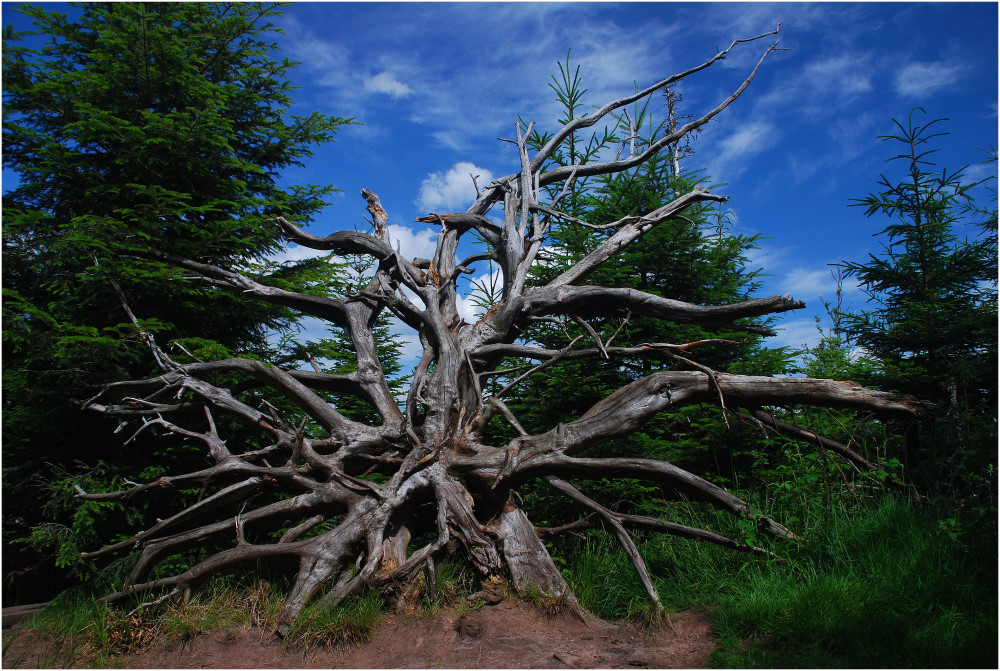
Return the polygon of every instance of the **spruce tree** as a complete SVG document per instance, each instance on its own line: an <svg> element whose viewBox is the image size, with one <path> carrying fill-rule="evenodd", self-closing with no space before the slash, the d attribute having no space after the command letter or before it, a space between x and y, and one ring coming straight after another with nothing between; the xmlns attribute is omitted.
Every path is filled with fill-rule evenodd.
<svg viewBox="0 0 1000 671"><path fill-rule="evenodd" d="M902 150L886 162L903 166L899 177L880 176L880 190L854 202L870 217L887 217L890 222L875 234L883 239L881 254L871 254L866 261L840 263L845 277L854 277L870 299L868 309L843 315L842 330L852 346L863 351L878 364L873 377L863 381L884 389L913 394L938 405L934 426L927 426L920 440L911 432L907 454L911 470L922 470L921 482L935 488L978 471L984 472L995 457L997 386L997 288L996 213L975 208L971 190L979 184L967 182L963 170L938 172L931 158L934 140L947 134L936 130L943 119L917 124L919 107L911 111L906 126L894 119L898 133L880 138Z"/></svg>
<svg viewBox="0 0 1000 671"><path fill-rule="evenodd" d="M791 365L786 351L766 348L759 333L676 323L635 315L625 318L563 319L560 324L538 323L529 337L555 351L575 342L575 347L639 347L651 343L700 343L683 353L660 347L660 357L638 352L633 356L599 357L561 362L535 374L523 383L523 391L509 404L530 432L554 421L571 421L617 388L657 371L710 369L764 375L786 372ZM735 234L729 230L728 216L717 203L691 206L682 217L663 222L617 254L615 262L594 270L587 282L623 287L701 305L750 300L761 285L756 271L749 267L748 253L757 246L758 237ZM577 221L554 220L549 230L551 257L536 270L540 281L550 280L605 242L615 231L614 224L656 209L694 188L707 186L708 177L680 169L693 153L690 148L671 144L632 170L575 181L566 192L550 188L548 197ZM702 473L714 482L731 487L749 474L752 434L734 416L728 417L715 403L682 408L655 416L640 432L590 450L595 455L625 454L664 459ZM607 128L585 137L570 134L552 155L551 167L583 165L607 154L626 156L643 152L661 136L672 131L679 121L679 97L669 91L624 109ZM618 501L624 512L650 512L662 504L663 490L633 481L577 482L579 488L605 501ZM568 57L550 85L563 108L561 125L581 114L585 92L578 68L571 68ZM540 488L528 493L529 500L544 509L545 519L565 522L575 518L575 511L559 504L557 498ZM532 145L543 147L552 134L536 133Z"/></svg>
<svg viewBox="0 0 1000 671"><path fill-rule="evenodd" d="M267 306L183 279L186 274L164 264L163 254L176 254L262 276L269 267L264 258L282 245L274 211L305 224L324 204L332 186L280 187L280 170L299 164L349 120L318 114L294 116L288 73L295 64L276 55L274 5L179 3L85 3L70 16L29 4L17 9L33 20L35 32L16 34L8 27L3 40L3 164L17 175L17 186L3 194L4 385L4 553L39 521L40 503L50 495L33 477L75 470L115 457L116 470L136 458L134 449L111 455L102 430L68 401L88 386L151 371L148 350L124 306L125 298L144 328L165 343L174 341L178 355L209 359L241 352L257 357L269 357L268 331L288 327L296 317L281 306ZM64 538L63 527L87 527L96 521L72 522L57 514L60 526L48 526ZM283 280L305 288L310 279L285 268ZM24 556L6 565L24 569ZM312 260L296 270L316 270ZM149 467L140 460L131 472Z"/></svg>
<svg viewBox="0 0 1000 671"><path fill-rule="evenodd" d="M666 460L614 455L586 457L587 451L640 432L658 414L708 402L756 419L766 407L805 404L842 407L913 418L925 412L915 398L825 380L734 374L695 364L689 370L659 369L619 386L569 422L552 417L544 430L527 431L510 405L520 383L552 365L581 358L666 359L680 363L706 342L654 343L623 347L593 335L606 324L643 317L716 331L769 335L774 331L750 320L805 307L787 295L710 305L686 302L633 288L592 284L595 274L656 227L681 219L697 204L726 199L697 186L653 210L614 223L615 232L553 278L544 277L547 233L554 221L579 222L579 218L554 208L541 189L567 193L576 179L629 171L716 117L745 91L776 43L769 44L742 83L721 103L627 158L565 166L548 164L561 140L718 62L737 46L775 35L775 31L736 41L710 59L563 124L541 148L529 155L531 124L514 126L520 169L486 185L467 212L431 213L417 220L440 226L432 258L407 260L391 244L386 212L374 191L364 190L374 234L342 229L323 237L311 235L282 217L276 219L287 239L314 249L369 258L376 272L366 284L327 295L278 288L236 270L173 254L163 258L212 287L225 287L236 295L293 308L342 328L354 353L352 371L339 373L284 368L240 357L194 363L168 353L137 323L160 370L155 375L107 384L80 404L85 410L131 424L126 433L141 437L158 431L165 442L186 438L202 447L207 462L197 469L126 483L116 491L78 491L81 505L125 505L166 496L169 512L146 528L82 555L94 561L134 553L131 572L108 601L150 598L145 607L188 597L217 573L267 565L294 571L294 581L277 624L278 634L288 634L310 600L320 598L319 608L334 608L365 589L394 583L411 596L436 583L438 563L449 553L461 553L482 579L484 600L502 599L507 582L519 596L550 596L590 622L539 537L561 529L537 529L518 491L539 480L591 514L580 524L605 526L627 553L658 618L665 608L632 533L661 532L766 556L766 548L672 520L673 515L624 515L608 508L566 480L635 479L707 502L757 533L789 538L792 530L728 490ZM378 316L390 312L418 336L422 351L404 400L395 393L377 347ZM501 300L473 325L461 319L457 280L486 259L500 267ZM532 338L532 328L545 324L577 324L593 341L553 351ZM508 358L528 360L530 368L497 391L489 381L509 377ZM487 243L483 254L459 255L461 237L474 231ZM379 423L356 421L340 411L357 409L347 398L369 403ZM493 440L489 425L499 416L518 434L512 440ZM170 558L193 549L203 553L191 567L176 567ZM268 403L247 404L241 390L264 387ZM799 426L778 426L781 433L813 441ZM204 493L192 502L181 500L188 489ZM503 222L485 216L496 205Z"/></svg>

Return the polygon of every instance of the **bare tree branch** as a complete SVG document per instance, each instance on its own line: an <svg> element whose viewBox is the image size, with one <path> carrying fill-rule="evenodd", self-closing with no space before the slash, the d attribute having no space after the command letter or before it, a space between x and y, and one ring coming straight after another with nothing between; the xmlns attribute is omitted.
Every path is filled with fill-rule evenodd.
<svg viewBox="0 0 1000 671"><path fill-rule="evenodd" d="M117 286L120 303L149 348L159 372L147 379L114 382L88 391L81 407L113 417L127 449L140 450L156 435L200 445L208 456L203 467L140 484L129 481L120 491L87 493L77 485L78 499L94 502L125 502L157 492L198 488L198 500L126 539L82 555L88 560L137 551L137 560L125 585L109 601L143 593L145 607L184 597L213 574L273 562L295 574L277 631L285 634L305 605L324 590L323 606L335 607L350 595L385 581L416 581L425 569L432 582L440 555L458 547L485 581L511 584L520 595L536 589L557 598L586 622L596 622L578 604L538 535L602 526L617 538L656 607L662 607L653 580L628 530L668 533L760 555L766 551L666 519L619 513L575 488L566 479L632 478L659 484L668 496L693 496L781 538L794 537L792 530L716 484L666 461L621 456L585 457L582 450L631 434L658 414L694 404L720 405L737 416L837 453L862 472L878 466L842 445L779 419L765 407L809 405L850 408L881 415L918 418L928 410L914 398L829 380L734 375L702 365L682 353L702 346L739 344L732 340L711 337L675 344L629 334L634 317L773 336L767 325L746 322L805 307L785 295L721 305L700 305L623 287L584 285L584 281L655 227L674 219L695 227L692 211L727 198L696 187L650 212L602 225L559 211L558 205L588 177L620 173L640 166L714 118L743 93L776 44L770 45L740 85L708 112L678 128L673 116L647 139L637 137L641 121L623 109L710 67L739 45L774 35L776 31L733 42L710 59L570 121L550 135L533 134L533 123L515 125L518 171L477 190L477 202L465 213L429 214L416 220L436 228L435 250L429 259L405 260L390 238L389 216L375 192L362 190L373 233L342 231L318 238L280 217L273 219L288 242L363 260L369 269L363 281L338 295L316 296L272 286L266 270L258 276L149 250L148 257L184 269L189 278L248 299L263 300L339 326L356 357L356 370L342 374L324 373L310 352L310 370L286 370L248 358L199 361L181 364L162 351ZM509 399L520 384L544 370L588 357L601 357L633 379L572 420L541 428ZM404 399L396 397L383 369L374 330L386 309L414 331L421 352ZM582 521L537 533L514 487L539 478L592 514ZM554 154L575 134L610 116L630 135L606 141L624 147L615 160L551 167ZM497 263L503 279L500 299L475 325L463 322L457 280L482 259ZM544 244L553 220L608 231L583 258L553 272ZM150 580L151 573L165 558L196 547L207 552L187 571ZM539 323L563 330L567 345L560 350L534 341ZM354 400L370 405L382 423L376 426L355 419ZM655 358L677 361L696 370L646 372ZM472 231L486 244L458 261L463 236ZM635 360L642 364L644 377L634 380ZM507 445L488 444L499 430ZM426 539L411 552L414 537Z"/></svg>
<svg viewBox="0 0 1000 671"><path fill-rule="evenodd" d="M749 325L733 324L735 320L750 318L804 308L805 303L778 296L719 306L708 306L696 305L662 297L629 288L610 288L595 286L549 286L533 290L526 295L520 305L522 314L536 316L563 314L577 314L585 316L609 315L630 312L638 316L651 316L676 322L722 327L767 335L775 335L773 331L764 327Z"/></svg>
<svg viewBox="0 0 1000 671"><path fill-rule="evenodd" d="M542 478L553 488L586 507L595 511L623 547L629 559L636 571L650 599L655 605L658 612L662 612L663 606L648 570L634 542L615 513L587 497L570 484L552 475L547 475Z"/></svg>
<svg viewBox="0 0 1000 671"><path fill-rule="evenodd" d="M626 246L633 242L658 224L675 217L689 207L697 203L707 201L724 202L728 199L723 196L716 196L697 186L694 190L639 218L635 221L624 223L619 230L593 252L550 282L546 287L553 287L578 283L598 267Z"/></svg>

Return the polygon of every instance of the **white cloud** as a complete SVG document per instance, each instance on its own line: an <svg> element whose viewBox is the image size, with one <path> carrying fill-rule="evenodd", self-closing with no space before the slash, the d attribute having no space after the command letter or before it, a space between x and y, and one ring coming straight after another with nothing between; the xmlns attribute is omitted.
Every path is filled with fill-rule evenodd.
<svg viewBox="0 0 1000 671"><path fill-rule="evenodd" d="M906 66L897 74L895 84L896 91L900 96L925 97L934 93L939 89L954 85L961 76L961 69L955 65L948 65L939 61L931 63L912 63Z"/></svg>
<svg viewBox="0 0 1000 671"><path fill-rule="evenodd" d="M498 289L502 288L502 271L497 267L492 273L484 273L475 278L470 280L469 295L457 297L456 306L459 314L467 323L472 324L476 323L486 311L476 303L473 296L477 294L483 294L475 288L482 287Z"/></svg>
<svg viewBox="0 0 1000 671"><path fill-rule="evenodd" d="M793 248L786 246L780 246L770 242L769 240L762 240L758 242L758 247L748 250L746 255L748 259L748 264L749 268L754 270L761 269L764 273L773 275L777 266L784 263L787 258L794 253ZM751 234L757 231L750 231Z"/></svg>
<svg viewBox="0 0 1000 671"><path fill-rule="evenodd" d="M471 176L477 176L477 182L481 188L493 180L493 175L489 170L479 167L469 162L458 162L445 173L435 172L428 175L422 182L416 203L418 208L425 211L435 211L439 208L446 210L456 211L474 202L477 193Z"/></svg>
<svg viewBox="0 0 1000 671"><path fill-rule="evenodd" d="M764 151L776 143L778 134L776 128L769 122L758 120L745 122L733 133L717 142L718 152L711 162L709 173L715 178L726 180L732 179L744 172L750 165L750 158Z"/></svg>
<svg viewBox="0 0 1000 671"><path fill-rule="evenodd" d="M826 125L832 119L841 119L849 109L852 115L857 113L853 107L875 89L873 79L878 69L870 53L862 51L827 56L823 55L805 62L801 66L797 63L789 64L780 84L753 96L752 105L758 118L781 119L793 114L795 123L821 121Z"/></svg>
<svg viewBox="0 0 1000 671"><path fill-rule="evenodd" d="M268 257L269 260L277 263L292 262L296 262L311 258L324 256L330 254L330 250L317 250L288 242L284 250Z"/></svg>
<svg viewBox="0 0 1000 671"><path fill-rule="evenodd" d="M866 54L843 54L828 58L812 61L805 66L803 74L805 81L810 82L823 99L831 98L838 99L848 94L868 92L872 89L872 70L868 64Z"/></svg>
<svg viewBox="0 0 1000 671"><path fill-rule="evenodd" d="M401 324L397 324L398 330L394 327L392 333L394 340L402 346L400 357L400 362L404 371L412 370L423 356L423 348L416 333L412 332L409 328Z"/></svg>
<svg viewBox="0 0 1000 671"><path fill-rule="evenodd" d="M804 300L821 295L833 296L836 291L836 282L827 268L813 270L802 268L794 268L788 272L782 283L786 287L785 291L791 293L792 297Z"/></svg>
<svg viewBox="0 0 1000 671"><path fill-rule="evenodd" d="M395 316L391 316L389 320L389 330L392 340L401 347L399 362L402 368L402 373L405 374L414 369L422 356L423 350L417 334L408 326L402 322Z"/></svg>
<svg viewBox="0 0 1000 671"><path fill-rule="evenodd" d="M798 350L804 346L812 347L817 345L821 337L814 318L792 319L780 322L775 329L777 336L767 339L767 345L778 347L783 346Z"/></svg>
<svg viewBox="0 0 1000 671"><path fill-rule="evenodd" d="M459 315L467 324L475 324L481 317L482 309L474 303L471 296L466 297L458 296L456 302L456 307Z"/></svg>
<svg viewBox="0 0 1000 671"><path fill-rule="evenodd" d="M387 94L395 98L406 97L412 93L412 89L406 84L400 81L393 73L387 71L383 71L365 80L364 85L365 89L374 92Z"/></svg>
<svg viewBox="0 0 1000 671"><path fill-rule="evenodd" d="M988 188L995 192L998 188L997 179L997 163L992 161L987 163L975 163L967 167L963 172L963 184L970 184L979 182L983 180L988 180L985 184ZM986 158L987 154L984 152L981 157Z"/></svg>
<svg viewBox="0 0 1000 671"><path fill-rule="evenodd" d="M427 228L417 231L405 226L393 224L389 226L390 245L395 249L398 245L400 252L405 259L421 258L430 259L435 252L437 240L437 227L427 224Z"/></svg>
<svg viewBox="0 0 1000 671"><path fill-rule="evenodd" d="M432 132L430 135L433 138L442 146L457 152L465 152L469 145L470 139L467 130L456 128L450 128Z"/></svg>
<svg viewBox="0 0 1000 671"><path fill-rule="evenodd" d="M286 33L291 33L294 39L288 41L283 47L289 50L294 58L302 58L302 65L311 70L326 72L331 74L344 71L349 59L348 49L336 42L325 40L317 37L300 24L293 16L284 16L283 21Z"/></svg>

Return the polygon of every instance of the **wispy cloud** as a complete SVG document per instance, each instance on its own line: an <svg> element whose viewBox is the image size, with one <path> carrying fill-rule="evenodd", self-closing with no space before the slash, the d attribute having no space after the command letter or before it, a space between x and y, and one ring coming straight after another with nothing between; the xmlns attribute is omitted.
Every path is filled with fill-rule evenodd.
<svg viewBox="0 0 1000 671"><path fill-rule="evenodd" d="M748 260L748 266L752 269L761 269L766 273L773 273L775 267L779 264L784 263L787 258L792 255L794 250L790 247L778 245L765 240L760 242L758 247L748 250L747 254Z"/></svg>
<svg viewBox="0 0 1000 671"><path fill-rule="evenodd" d="M877 71L872 55L864 50L853 50L847 53L819 54L808 60L798 59L785 66L785 73L779 83L755 98L756 114L779 115L794 114L801 118L809 113L827 118L830 111L849 107L861 97L874 89L873 78Z"/></svg>
<svg viewBox="0 0 1000 671"><path fill-rule="evenodd" d="M812 92L822 98L842 98L842 96L867 92L873 89L871 69L867 65L867 56L862 53L849 53L815 60L810 62L803 68L802 81L799 88L804 88L801 84L810 81Z"/></svg>
<svg viewBox="0 0 1000 671"><path fill-rule="evenodd" d="M815 318L811 318L785 319L780 320L776 328L777 336L767 340L768 346L783 346L798 350L804 346L815 346L822 337L817 329Z"/></svg>
<svg viewBox="0 0 1000 671"><path fill-rule="evenodd" d="M491 172L470 162L459 162L445 172L432 172L422 182L416 204L419 209L426 211L434 211L441 208L454 211L471 204L476 199L476 192L472 177L476 177L479 185L484 186L494 179Z"/></svg>
<svg viewBox="0 0 1000 671"><path fill-rule="evenodd" d="M837 290L836 281L831 274L828 268L817 269L793 268L785 274L782 283L794 297L804 300L808 300L817 296L833 296Z"/></svg>
<svg viewBox="0 0 1000 671"><path fill-rule="evenodd" d="M745 38L773 30L780 23L779 39L788 39L803 30L832 21L842 21L856 13L851 4L832 5L827 3L742 2L740 3L708 3L696 5L698 14L706 18L706 30L720 38Z"/></svg>
<svg viewBox="0 0 1000 671"><path fill-rule="evenodd" d="M782 154L767 159L780 161L783 170L763 173L773 180L780 175L780 182L769 184L770 188L795 186L808 182L828 191L838 184L838 173L832 167L853 159L871 145L876 119L871 111L870 100L875 91L879 69L872 54L864 49L830 54L810 52L809 58L791 58L781 63L782 76L763 91L749 96L750 110L742 115L739 107L719 123L719 130L732 132L717 145L714 139L704 153L713 178L725 181L737 178L746 171L748 161L777 146L782 146ZM762 192L764 177L754 175L756 191ZM817 184L814 179L821 174L829 177Z"/></svg>
<svg viewBox="0 0 1000 671"><path fill-rule="evenodd" d="M293 17L286 17L283 21L286 33L290 33L293 38L284 47L296 59L302 59L300 66L307 69L327 73L330 82L334 82L333 78L345 73L349 60L349 50L341 44L319 38L305 28Z"/></svg>
<svg viewBox="0 0 1000 671"><path fill-rule="evenodd" d="M996 192L997 188L997 163L993 161L985 163L981 162L970 165L963 171L963 183L968 184L975 183L986 180L985 185ZM987 159L988 154L984 151L982 155L983 160Z"/></svg>
<svg viewBox="0 0 1000 671"><path fill-rule="evenodd" d="M750 159L777 143L778 133L774 125L764 120L746 121L728 135L716 141L714 153L709 163L709 174L729 180L740 175L751 165Z"/></svg>
<svg viewBox="0 0 1000 671"><path fill-rule="evenodd" d="M378 95L406 101L406 106L395 112L420 125L443 146L458 151L479 150L482 142L494 143L497 134L509 135L516 117L537 121L542 130L551 127L560 109L547 85L570 48L573 70L579 64L588 93L578 113L588 112L591 106L627 94L633 78L642 86L668 74L678 56L675 50L664 48L651 55L649 45L677 42L680 22L654 15L641 26L623 27L601 6L524 3L484 5L474 4L430 3L410 6L407 22L393 21L385 7L373 6L363 23L349 8L343 14L352 27L352 45L378 39L377 55L359 48L345 49L316 34L307 23L288 17L282 21L292 56L328 90L329 103L338 105L338 113L353 115L366 122ZM477 48L470 50L464 40L448 39L452 33L473 34ZM382 34L370 26L390 24L392 34ZM518 49L510 49L511 35L518 37Z"/></svg>
<svg viewBox="0 0 1000 671"><path fill-rule="evenodd" d="M962 77L962 68L958 65L937 61L928 63L911 63L902 68L898 73L895 80L895 90L900 96L921 98L928 97L941 89L955 86Z"/></svg>
<svg viewBox="0 0 1000 671"><path fill-rule="evenodd" d="M268 257L268 260L278 263L291 262L296 262L311 258L324 256L330 254L329 251L313 249L292 243L288 243L282 251Z"/></svg>

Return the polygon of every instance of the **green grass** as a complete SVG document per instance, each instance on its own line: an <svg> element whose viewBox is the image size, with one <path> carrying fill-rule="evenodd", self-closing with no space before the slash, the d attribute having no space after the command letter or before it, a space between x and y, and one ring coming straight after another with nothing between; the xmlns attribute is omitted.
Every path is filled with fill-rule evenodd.
<svg viewBox="0 0 1000 671"><path fill-rule="evenodd" d="M913 505L907 501L888 497L861 507L804 519L811 525L803 543L776 543L772 549L785 553L786 562L752 558L709 545L663 536L649 538L641 547L667 609L706 608L719 635L720 647L712 660L715 666L818 668L859 667L997 667L997 596L995 527L982 538L970 530L955 540L950 532L951 512ZM647 597L622 551L606 536L598 536L576 547L565 573L583 604L602 617L636 616Z"/></svg>
<svg viewBox="0 0 1000 671"><path fill-rule="evenodd" d="M288 633L286 640L309 647L315 645L344 645L365 641L387 614L381 591L369 590L360 595L348 597L335 608L325 608L319 603L314 603L306 607L295 621Z"/></svg>
<svg viewBox="0 0 1000 671"><path fill-rule="evenodd" d="M84 587L66 591L30 620L27 627L59 644L59 653L50 660L43 660L45 666L102 667L121 665L121 654L140 652L158 639L187 640L213 629L231 630L243 626L275 627L287 597L288 585L280 580L275 586L251 575L219 577L209 582L185 605L173 602L132 612L144 597L113 607L100 602ZM390 598L399 587L388 587L386 591L372 590L347 598L336 608L324 608L318 599L305 608L286 636L284 644L308 648L315 645L344 645L365 640L390 611ZM423 612L432 613L444 607L454 607L461 612L472 607L466 603L465 597L479 589L479 582L468 563L456 557L448 557L437 565L434 595L432 600L425 580L419 584L415 602ZM13 637L4 636L5 652Z"/></svg>
<svg viewBox="0 0 1000 671"><path fill-rule="evenodd" d="M731 645L738 639L762 639L771 652L763 657L761 666L834 667L997 667L997 597L995 536L991 553L986 547L967 547L950 538L934 510L914 508L896 499L888 499L856 516L789 570L772 563L751 572L743 585L721 604L714 616L722 641L730 643L729 651L720 652L716 660L724 666L747 666L749 659Z"/></svg>
<svg viewBox="0 0 1000 671"><path fill-rule="evenodd" d="M274 626L285 603L285 595L274 589L268 581L254 580L248 584L232 578L224 578L212 581L185 606L168 606L160 612L157 624L169 637L186 641L201 633L218 628L229 630L238 626Z"/></svg>
<svg viewBox="0 0 1000 671"><path fill-rule="evenodd" d="M480 584L474 570L466 560L457 555L447 557L436 565L434 598L431 599L425 584L421 582L422 592L422 611L431 614L438 612L441 608L452 607L462 613L467 607L465 597L479 590Z"/></svg>
<svg viewBox="0 0 1000 671"><path fill-rule="evenodd" d="M715 666L740 668L997 667L997 545L995 519L987 515L970 521L967 514L886 496L852 508L805 505L796 510L802 542L757 540L784 557L781 561L748 556L708 544L653 533L638 543L667 610L706 609L719 636L719 648L712 659ZM169 605L125 615L135 604L117 610L100 603L82 590L66 592L30 621L30 627L63 644L62 665L94 667L116 665L119 653L139 650L157 636L186 639L213 628L248 625L274 626L284 605L286 585L275 586L249 576L213 580L185 606ZM553 554L583 606L602 618L649 620L649 601L630 563L614 539L601 532L561 541ZM329 611L314 604L303 612L286 641L307 646L363 641L387 614L387 594L370 590ZM467 563L451 558L438 564L433 601L424 584L418 601L427 613L449 606L467 608L464 597L480 587ZM678 521L705 524L732 537L744 532L725 515L696 511L681 503L668 512Z"/></svg>
<svg viewBox="0 0 1000 671"><path fill-rule="evenodd" d="M325 608L320 597L305 608L290 629L286 640L305 645L345 645L367 640L375 628L387 615L392 604L393 594L375 588L347 598L335 608ZM435 573L435 587L432 600L425 576L418 582L419 592L415 596L423 613L432 614L445 607L454 607L460 613L469 608L464 597L478 590L478 582L470 565L460 557L447 557L437 565Z"/></svg>
<svg viewBox="0 0 1000 671"><path fill-rule="evenodd" d="M59 653L46 665L78 667L103 667L120 665L119 657L123 654L140 652L161 637L186 640L200 633L216 628L230 629L237 626L251 625L268 626L274 624L284 604L284 595L262 580L225 577L210 581L187 605L172 604L132 611L142 599L115 607L100 602L83 587L65 591L27 623L28 628L59 644Z"/></svg>
<svg viewBox="0 0 1000 671"><path fill-rule="evenodd" d="M604 619L616 620L635 615L649 604L649 600L638 579L633 568L618 545L609 537L601 534L584 543L573 543L567 552L555 554L557 559L562 556L572 557L562 570L563 574L581 605L590 612Z"/></svg>

